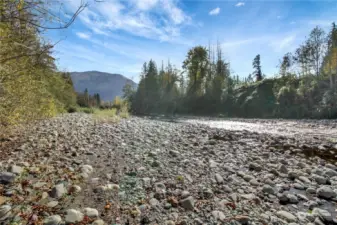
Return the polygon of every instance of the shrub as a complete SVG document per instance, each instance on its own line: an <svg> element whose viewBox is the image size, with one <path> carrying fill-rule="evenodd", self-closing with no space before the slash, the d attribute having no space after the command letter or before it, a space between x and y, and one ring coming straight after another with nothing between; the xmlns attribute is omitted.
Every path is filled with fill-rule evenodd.
<svg viewBox="0 0 337 225"><path fill-rule="evenodd" d="M111 107L118 109L116 110L120 110L123 104L123 100L118 96L117 95L113 101L113 106Z"/></svg>
<svg viewBox="0 0 337 225"><path fill-rule="evenodd" d="M80 110L78 111L88 114L93 114L94 113L94 109L92 108L80 108Z"/></svg>
<svg viewBox="0 0 337 225"><path fill-rule="evenodd" d="M78 111L77 107L73 106L70 106L67 111L69 113L74 113Z"/></svg>

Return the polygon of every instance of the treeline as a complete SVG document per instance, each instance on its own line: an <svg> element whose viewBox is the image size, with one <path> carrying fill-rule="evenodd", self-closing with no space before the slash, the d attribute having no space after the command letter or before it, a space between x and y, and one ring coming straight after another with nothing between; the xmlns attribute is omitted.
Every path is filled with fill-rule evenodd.
<svg viewBox="0 0 337 225"><path fill-rule="evenodd" d="M0 127L6 127L10 125L48 117L52 116L60 112L65 112L69 108L76 105L76 95L74 91L71 79L69 74L58 71L54 63L55 59L52 56L53 45L43 40L41 34L48 29L60 29L68 27L83 7L82 5L68 23L64 23L60 18L53 18L58 21L57 24L62 24L55 27L49 27L45 24L52 25L53 22L52 14L48 4L38 0L28 0L24 1L16 0L4 0L0 2L0 111Z"/></svg>
<svg viewBox="0 0 337 225"><path fill-rule="evenodd" d="M223 58L222 50L219 44L215 48L209 47L197 46L189 50L183 64L183 70L179 71L168 62L166 66L162 65L160 69L157 68L156 63L152 60L144 64L138 89L133 92L129 90L124 97L131 102L131 110L137 114L168 113L180 113L237 116L249 117L320 118L332 118L337 117L337 95L336 91L337 55L337 30L334 22L328 35L320 27L315 27L311 32L307 40L293 53L288 53L281 59L278 74L273 77L267 79L263 72L261 64L262 57L258 54L252 61L253 72L245 78L239 79L238 75L233 75L230 68L230 63Z"/></svg>
<svg viewBox="0 0 337 225"><path fill-rule="evenodd" d="M81 107L86 107L91 108L89 107L94 107L98 108L101 107L102 103L99 93L95 93L92 95L89 94L88 89L85 89L83 93L77 92L77 104Z"/></svg>
<svg viewBox="0 0 337 225"><path fill-rule="evenodd" d="M82 92L78 92L76 93L77 99L76 97L77 106L81 107L82 108L74 107L70 108L67 112L78 112L93 113L98 110L113 110L115 114L125 118L129 116L129 101L126 100L118 96L115 97L113 101L105 101L101 100L99 93L89 94L89 92L87 88ZM125 88L129 88L131 92L132 89L130 84L130 88L128 83L124 88L124 92L127 93L127 91Z"/></svg>

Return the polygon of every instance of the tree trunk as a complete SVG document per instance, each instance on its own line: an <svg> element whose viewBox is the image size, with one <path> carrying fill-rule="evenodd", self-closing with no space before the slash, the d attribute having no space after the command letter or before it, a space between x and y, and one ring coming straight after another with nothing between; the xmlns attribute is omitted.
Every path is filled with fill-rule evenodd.
<svg viewBox="0 0 337 225"><path fill-rule="evenodd" d="M328 67L329 65L329 70L330 84L330 88L333 89L334 85L333 79L333 75L331 69L331 62L329 59L329 63Z"/></svg>

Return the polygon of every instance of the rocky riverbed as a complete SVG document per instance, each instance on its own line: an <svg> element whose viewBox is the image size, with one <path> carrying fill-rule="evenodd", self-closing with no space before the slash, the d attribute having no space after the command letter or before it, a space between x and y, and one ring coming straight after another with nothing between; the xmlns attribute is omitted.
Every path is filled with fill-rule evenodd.
<svg viewBox="0 0 337 225"><path fill-rule="evenodd" d="M245 129L231 129L212 127L207 124L182 121L169 122L153 119L132 117L114 124L102 123L94 120L90 115L80 114L68 114L29 126L23 131L1 140L0 145L0 224L139 224L312 224L337 224L336 215L337 172L336 159L337 144L334 140L323 135L286 135L275 132L252 132ZM324 131L317 129L329 136L334 128L327 125Z"/></svg>

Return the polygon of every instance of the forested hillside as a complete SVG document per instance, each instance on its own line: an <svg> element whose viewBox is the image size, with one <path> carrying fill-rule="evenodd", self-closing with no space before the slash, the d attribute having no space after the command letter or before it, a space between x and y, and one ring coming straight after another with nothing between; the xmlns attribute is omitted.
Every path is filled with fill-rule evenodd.
<svg viewBox="0 0 337 225"><path fill-rule="evenodd" d="M77 16L84 6L80 6L78 10L68 22L62 22L63 17L56 17L50 10L50 6L42 1L10 1L0 1L0 31L1 35L0 44L0 126L5 126L25 122L36 119L46 118L65 111L70 107L76 105L76 97L69 74L61 72L55 67L55 60L52 55L53 44L47 42L42 38L45 31L52 29L60 29L67 28Z"/></svg>
<svg viewBox="0 0 337 225"><path fill-rule="evenodd" d="M252 65L253 69L252 74L245 78L240 78L231 73L230 62L223 59L223 51L220 45L209 47L198 46L190 49L183 64L183 71L180 71L170 64L161 66L159 70L153 60L144 64L139 85L137 91L128 95L131 102L133 112L140 114L159 113L179 113L217 115L221 114L226 116L253 117L311 118L337 118L337 94L336 90L337 64L337 28L333 22L330 31L327 35L322 28L316 27L311 31L307 40L292 53L286 53L280 61L279 72L276 76L266 76L261 65L262 56L258 54L253 60Z"/></svg>
<svg viewBox="0 0 337 225"><path fill-rule="evenodd" d="M71 72L71 77L73 81L75 91L82 92L87 89L90 94L98 93L103 101L113 101L116 96L121 96L123 93L123 88L126 84L130 84L133 88L137 87L136 83L120 74L112 74L103 72L95 71L88 71L84 72Z"/></svg>

